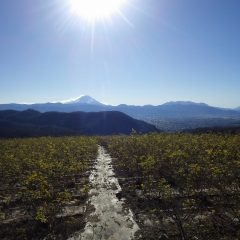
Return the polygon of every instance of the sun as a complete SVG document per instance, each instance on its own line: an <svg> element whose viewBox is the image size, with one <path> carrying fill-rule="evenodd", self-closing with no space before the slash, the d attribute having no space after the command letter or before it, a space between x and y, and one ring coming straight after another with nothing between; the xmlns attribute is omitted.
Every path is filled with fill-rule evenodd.
<svg viewBox="0 0 240 240"><path fill-rule="evenodd" d="M118 13L123 5L127 0L70 0L71 10L73 13L86 20L90 21L94 21L108 18L114 14Z"/></svg>

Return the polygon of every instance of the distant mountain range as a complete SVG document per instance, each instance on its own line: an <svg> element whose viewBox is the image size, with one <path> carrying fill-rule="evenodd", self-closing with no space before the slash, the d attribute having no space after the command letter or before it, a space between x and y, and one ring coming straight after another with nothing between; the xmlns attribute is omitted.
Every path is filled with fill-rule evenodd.
<svg viewBox="0 0 240 240"><path fill-rule="evenodd" d="M54 103L25 104L0 104L0 110L14 110L21 111L29 109L33 109L37 111L44 112L52 111L63 112L68 112L81 111L88 112L111 111L119 111L137 119L158 118L164 119L169 118L224 118L231 118L240 117L240 109L228 109L213 107L203 103L186 102L182 101L176 102L169 102L161 105L155 106L151 105L139 106L127 105L123 104L116 106L106 105L101 103L89 96L80 96L82 97L73 100Z"/></svg>
<svg viewBox="0 0 240 240"><path fill-rule="evenodd" d="M116 111L124 113L136 119L142 120L154 125L159 129L167 131L181 131L187 129L192 129L206 127L211 127L222 126L226 127L231 126L240 126L240 108L233 109L221 108L210 106L204 103L198 103L187 101L168 102L164 104L156 106L150 105L138 106L122 104L115 106L104 104L87 95L78 98L66 101L51 103L21 104L0 104L0 110L10 110L23 111L28 109L32 109L43 113L48 112L64 112L68 113L77 111L88 112Z"/></svg>
<svg viewBox="0 0 240 240"><path fill-rule="evenodd" d="M133 129L138 133L158 132L159 130L153 125L132 118L123 113L114 111L104 112L94 112L90 113L82 112L65 113L55 112L49 112L43 113L33 110L18 111L10 110L3 111L0 111L0 137L26 137L49 136L79 135L101 135L124 134L130 134Z"/></svg>

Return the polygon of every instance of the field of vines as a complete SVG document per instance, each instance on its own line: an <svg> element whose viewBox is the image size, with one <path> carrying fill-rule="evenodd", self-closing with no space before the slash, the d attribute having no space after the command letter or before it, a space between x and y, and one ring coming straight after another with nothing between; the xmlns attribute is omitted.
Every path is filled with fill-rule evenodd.
<svg viewBox="0 0 240 240"><path fill-rule="evenodd" d="M96 138L84 137L67 137L55 138L47 137L44 138L0 140L0 239L65 239L71 233L84 227L84 208L89 187L88 182L89 173L93 165L97 152Z"/></svg>
<svg viewBox="0 0 240 240"><path fill-rule="evenodd" d="M114 168L123 190L120 197L125 198L130 205L135 215L136 220L140 227L141 231L141 235L140 239L154 240L158 239L207 240L235 240L240 239L240 135L203 134L199 135L183 134L156 134L139 136L134 134L128 137L124 136L109 137L101 139L102 143L106 146L113 159Z"/></svg>
<svg viewBox="0 0 240 240"><path fill-rule="evenodd" d="M97 154L98 144L103 145L112 157L113 168L123 191L117 194L118 199L125 199L127 204L131 209L140 228L135 239L150 240L240 240L240 135L214 134L159 134L137 135L133 133L129 136L89 137L54 137L0 140L0 239L66 239L73 233L83 229L86 223L86 215L94 210L86 208L90 187L89 176L95 164Z"/></svg>

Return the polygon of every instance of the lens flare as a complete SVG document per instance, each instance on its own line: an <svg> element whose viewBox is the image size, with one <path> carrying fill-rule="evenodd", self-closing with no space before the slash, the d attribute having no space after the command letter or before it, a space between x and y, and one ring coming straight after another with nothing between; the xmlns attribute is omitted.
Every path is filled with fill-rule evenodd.
<svg viewBox="0 0 240 240"><path fill-rule="evenodd" d="M128 0L70 0L71 8L72 12L77 15L86 20L91 21L95 21L95 20L108 18L114 14L115 13L119 12L122 5Z"/></svg>

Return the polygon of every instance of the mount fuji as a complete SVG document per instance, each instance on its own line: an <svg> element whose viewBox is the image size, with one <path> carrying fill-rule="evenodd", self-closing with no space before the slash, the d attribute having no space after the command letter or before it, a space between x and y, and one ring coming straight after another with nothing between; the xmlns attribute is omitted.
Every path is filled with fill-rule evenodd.
<svg viewBox="0 0 240 240"><path fill-rule="evenodd" d="M115 111L122 112L136 119L143 120L153 124L163 130L178 130L197 127L231 125L240 125L240 113L239 109L222 108L210 106L204 103L198 103L187 101L168 102L158 106L150 105L140 106L121 104L117 106L107 105L100 102L88 95L84 95L77 98L64 101L43 103L27 104L19 104L15 103L11 104L0 104L0 110L10 110L23 111L28 109L32 109L43 113L46 112L80 112L78 111L87 112Z"/></svg>
<svg viewBox="0 0 240 240"><path fill-rule="evenodd" d="M103 105L103 104L91 97L87 95L83 95L77 98L64 101L59 102L61 103L66 104L82 104L97 105Z"/></svg>

